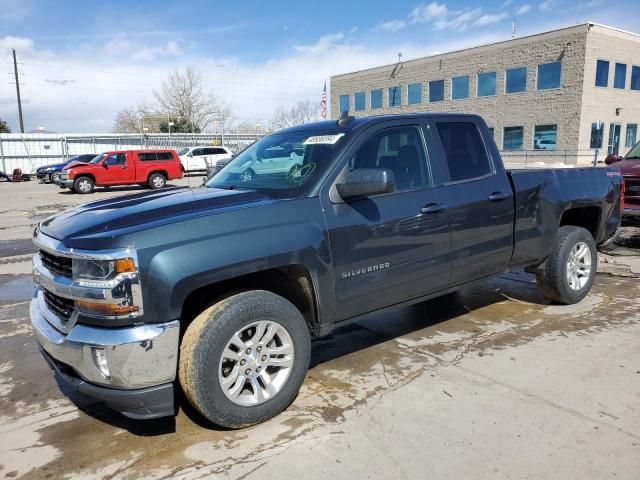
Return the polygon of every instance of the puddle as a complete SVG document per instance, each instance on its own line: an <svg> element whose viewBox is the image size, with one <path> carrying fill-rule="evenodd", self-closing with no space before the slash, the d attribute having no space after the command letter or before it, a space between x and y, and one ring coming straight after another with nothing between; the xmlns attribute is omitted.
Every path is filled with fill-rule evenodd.
<svg viewBox="0 0 640 480"><path fill-rule="evenodd" d="M30 275L0 275L0 301L5 301L26 300L31 298L33 291L33 283Z"/></svg>

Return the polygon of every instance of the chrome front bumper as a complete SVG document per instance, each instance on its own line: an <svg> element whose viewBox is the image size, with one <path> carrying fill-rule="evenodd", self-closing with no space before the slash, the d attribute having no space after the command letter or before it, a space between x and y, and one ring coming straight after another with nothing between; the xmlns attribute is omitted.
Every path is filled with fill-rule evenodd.
<svg viewBox="0 0 640 480"><path fill-rule="evenodd" d="M37 287L29 309L35 336L43 349L55 360L72 368L80 378L94 384L117 389L138 389L173 382L176 378L179 338L179 320L159 324L149 324L120 328L103 328L77 324L66 334L55 328L46 318L56 315L49 310L43 298L41 287ZM104 349L110 374L108 377L102 374L96 363L92 349L96 347Z"/></svg>

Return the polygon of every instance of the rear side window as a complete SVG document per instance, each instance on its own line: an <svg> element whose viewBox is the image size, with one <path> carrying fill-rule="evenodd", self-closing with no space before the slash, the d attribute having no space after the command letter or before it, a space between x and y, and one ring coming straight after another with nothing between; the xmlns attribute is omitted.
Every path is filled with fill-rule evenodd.
<svg viewBox="0 0 640 480"><path fill-rule="evenodd" d="M157 160L157 153L155 152L146 152L142 153L138 153L138 157L140 161L153 161Z"/></svg>
<svg viewBox="0 0 640 480"><path fill-rule="evenodd" d="M216 155L220 154L224 154L228 153L222 148L213 148L213 154L217 154Z"/></svg>
<svg viewBox="0 0 640 480"><path fill-rule="evenodd" d="M492 172L492 169L485 146L477 126L471 122L437 122L437 129L444 151L451 181L459 181L468 180L484 176Z"/></svg>
<svg viewBox="0 0 640 480"><path fill-rule="evenodd" d="M138 157L140 161L157 161L157 160L161 161L172 160L173 158L171 152L145 152L140 154L139 152Z"/></svg>

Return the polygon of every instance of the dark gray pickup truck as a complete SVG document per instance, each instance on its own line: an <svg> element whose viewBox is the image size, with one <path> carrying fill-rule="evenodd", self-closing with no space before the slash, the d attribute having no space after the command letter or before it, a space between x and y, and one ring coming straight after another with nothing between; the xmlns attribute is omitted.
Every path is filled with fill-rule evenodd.
<svg viewBox="0 0 640 480"><path fill-rule="evenodd" d="M522 266L535 273L542 291L550 300L569 305L588 295L596 272L596 247L614 235L621 218L621 174L616 168L573 168L506 171L485 121L474 115L421 114L354 118L348 117L286 129L263 138L239 154L200 189L177 188L104 200L74 208L40 222L33 235L39 251L33 258L36 287L30 310L34 331L44 355L61 380L130 417L143 419L175 414L174 397L180 387L197 411L213 423L234 428L261 422L278 414L294 400L308 370L312 338L328 334L333 328L387 308L414 303L451 292L470 282Z"/></svg>

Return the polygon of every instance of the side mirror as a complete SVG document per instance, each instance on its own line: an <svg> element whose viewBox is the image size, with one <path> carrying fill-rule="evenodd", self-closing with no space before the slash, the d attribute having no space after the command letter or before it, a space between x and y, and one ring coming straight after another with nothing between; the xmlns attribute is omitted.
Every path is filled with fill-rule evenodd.
<svg viewBox="0 0 640 480"><path fill-rule="evenodd" d="M193 157L193 152L189 152L187 155L187 157Z"/></svg>
<svg viewBox="0 0 640 480"><path fill-rule="evenodd" d="M347 201L379 194L390 193L395 190L395 181L392 170L384 169L358 169L348 172L345 179L340 183L336 184L336 188L338 193L343 200Z"/></svg>
<svg viewBox="0 0 640 480"><path fill-rule="evenodd" d="M605 164L610 165L612 164L620 161L624 158L618 155L610 154L605 159Z"/></svg>
<svg viewBox="0 0 640 480"><path fill-rule="evenodd" d="M102 163L103 168L105 168L105 169L109 168L108 162L106 160L103 162Z"/></svg>

